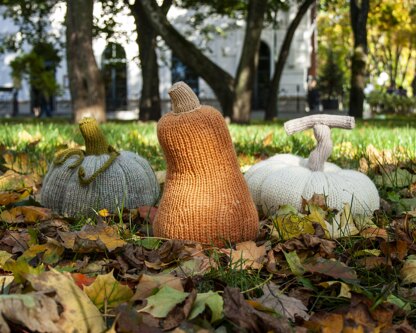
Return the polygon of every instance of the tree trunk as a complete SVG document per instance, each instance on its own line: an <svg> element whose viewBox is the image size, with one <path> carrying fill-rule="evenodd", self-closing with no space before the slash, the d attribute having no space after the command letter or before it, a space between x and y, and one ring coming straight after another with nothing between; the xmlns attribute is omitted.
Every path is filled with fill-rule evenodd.
<svg viewBox="0 0 416 333"><path fill-rule="evenodd" d="M137 35L137 42L139 49L139 54L142 76L142 87L139 107L140 111L140 120L146 121L151 120L158 120L161 116L161 102L159 90L159 66L158 66L156 49L157 43L157 34L147 17L144 11L140 0L135 1L134 5L129 5L129 0L123 1L129 6L135 19ZM162 6L165 16L172 3L172 0L165 0Z"/></svg>
<svg viewBox="0 0 416 333"><path fill-rule="evenodd" d="M265 119L267 120L271 120L277 116L277 110L278 96L280 88L280 82L283 72L286 61L289 54L292 41L294 37L296 31L302 19L310 7L317 0L304 0L298 10L295 17L291 23L286 31L285 35L284 40L280 49L279 56L275 64L275 71L271 83L267 102L266 106Z"/></svg>
<svg viewBox="0 0 416 333"><path fill-rule="evenodd" d="M161 36L172 51L178 58L198 75L204 79L214 92L222 108L224 115L231 116L232 110L234 82L234 78L203 54L196 46L184 38L169 22L157 4L155 0L135 0L141 2L144 11L156 32Z"/></svg>
<svg viewBox="0 0 416 333"><path fill-rule="evenodd" d="M350 0L350 16L353 33L354 43L354 50L351 62L351 83L349 109L349 115L358 118L362 118L363 114L364 93L366 74L367 52L367 30L366 25L369 8L369 0Z"/></svg>
<svg viewBox="0 0 416 333"><path fill-rule="evenodd" d="M97 121L102 122L106 120L105 105L105 89L103 81L93 53L92 41L93 8L94 0L67 0L66 26L67 56L68 72L72 106L76 123L86 116L93 116Z"/></svg>
<svg viewBox="0 0 416 333"><path fill-rule="evenodd" d="M264 18L267 7L267 1L261 0L250 0L248 6L248 12L246 28L242 51L238 68L235 81L233 105L232 120L236 122L248 122L250 118L251 104L253 84L258 64L258 54L263 26Z"/></svg>

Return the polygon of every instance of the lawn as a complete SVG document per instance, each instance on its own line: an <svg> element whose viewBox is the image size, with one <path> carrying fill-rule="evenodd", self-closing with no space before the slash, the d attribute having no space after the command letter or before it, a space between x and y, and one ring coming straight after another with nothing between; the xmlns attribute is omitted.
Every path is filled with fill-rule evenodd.
<svg viewBox="0 0 416 333"><path fill-rule="evenodd" d="M272 331L289 332L291 327L313 332L399 332L411 332L416 322L416 119L402 119L358 121L354 130L332 129L333 152L329 160L344 168L359 169L375 181L382 199L381 209L365 219L365 226L352 219L346 222L357 224L358 232L351 236L331 239L319 221L332 221L340 212L329 209L319 198L306 204L302 212L282 207L272 218L261 217L261 231L256 241L221 249L216 247L154 238L151 232L151 222L155 208L140 208L113 215L101 210L96 217L75 220L58 216L38 204L37 200L43 177L56 152L62 149L83 146L83 141L77 126L63 121L42 120L0 120L0 262L2 285L0 309L12 332L47 331L48 319L64 332L65 323L55 320L63 313L82 324L79 332L99 332L114 325L113 332L170 331L177 328L176 332L197 332L201 330L224 332L263 332ZM251 165L277 153L290 153L306 157L315 146L312 130L290 136L285 135L282 122L229 126L241 168L243 172ZM124 122L107 122L102 128L110 144L119 150L130 150L147 158L156 172L167 169L156 135L156 123ZM49 309L39 313L34 309L26 312L28 300ZM302 224L303 228L286 229L288 223ZM12 301L16 311L6 312Z"/></svg>

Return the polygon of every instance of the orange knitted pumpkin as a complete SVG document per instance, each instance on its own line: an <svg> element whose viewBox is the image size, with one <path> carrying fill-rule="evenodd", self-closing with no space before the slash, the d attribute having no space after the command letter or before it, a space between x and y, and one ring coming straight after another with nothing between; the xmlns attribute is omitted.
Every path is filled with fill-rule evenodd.
<svg viewBox="0 0 416 333"><path fill-rule="evenodd" d="M173 111L163 116L158 123L158 138L167 162L167 173L164 191L154 223L154 236L169 238L189 240L221 246L228 242L237 242L254 239L258 231L258 215L245 181L240 171L228 128L220 112L209 106L201 106L198 99L189 86L182 82L177 82L169 91Z"/></svg>

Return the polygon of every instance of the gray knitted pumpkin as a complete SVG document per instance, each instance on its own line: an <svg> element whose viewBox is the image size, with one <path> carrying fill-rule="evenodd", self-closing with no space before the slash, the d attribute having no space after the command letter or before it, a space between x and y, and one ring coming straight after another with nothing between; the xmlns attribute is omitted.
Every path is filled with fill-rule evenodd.
<svg viewBox="0 0 416 333"><path fill-rule="evenodd" d="M44 179L41 195L41 202L43 206L50 208L57 213L73 217L78 216L92 216L96 210L106 209L114 214L120 207L131 209L141 206L150 206L155 204L159 195L159 185L155 175L148 161L133 152L126 151L116 152L108 143L94 118L84 118L79 125L86 147L85 152L79 149L67 149L57 155Z"/></svg>

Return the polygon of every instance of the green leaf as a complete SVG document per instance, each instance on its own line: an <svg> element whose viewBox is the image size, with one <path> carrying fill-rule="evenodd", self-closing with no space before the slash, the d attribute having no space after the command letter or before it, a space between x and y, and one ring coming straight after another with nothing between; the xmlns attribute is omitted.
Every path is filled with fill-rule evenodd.
<svg viewBox="0 0 416 333"><path fill-rule="evenodd" d="M141 312L146 312L152 315L157 318L162 318L166 317L171 310L178 304L184 301L189 294L189 293L179 291L175 289L168 286L163 286L156 294L147 298L147 306L138 311Z"/></svg>
<svg viewBox="0 0 416 333"><path fill-rule="evenodd" d="M223 300L221 296L217 292L209 291L210 292L197 294L197 296L189 316L188 319L191 320L195 318L200 314L203 313L207 305L210 309L212 314L211 322L215 322L223 317Z"/></svg>
<svg viewBox="0 0 416 333"><path fill-rule="evenodd" d="M287 253L283 251L285 258L293 274L297 276L301 276L304 274L305 270L302 264L301 263L300 259L297 254L296 251L292 251L288 253Z"/></svg>
<svg viewBox="0 0 416 333"><path fill-rule="evenodd" d="M132 298L133 294L132 290L127 286L121 284L114 278L112 270L110 273L103 275L99 275L93 283L89 286L84 287L84 291L92 301L99 309L104 308L105 305L110 308L116 307L118 305L124 302L128 301Z"/></svg>
<svg viewBox="0 0 416 333"><path fill-rule="evenodd" d="M353 253L353 257L358 258L356 257L370 256L374 256L378 257L381 253L382 252L378 249L362 249L364 250L360 250Z"/></svg>
<svg viewBox="0 0 416 333"><path fill-rule="evenodd" d="M39 254L42 254L42 261L47 264L55 264L60 260L64 250L63 246L57 243L48 242L44 244L36 244L31 246L24 252L20 258L28 261L34 258Z"/></svg>
<svg viewBox="0 0 416 333"><path fill-rule="evenodd" d="M26 280L29 275L37 275L43 272L45 268L43 264L38 265L40 266L34 267L30 266L24 259L19 258L19 259L15 261L11 259L10 259L5 263L3 268L5 271L9 271L12 272L16 283L22 283Z"/></svg>
<svg viewBox="0 0 416 333"><path fill-rule="evenodd" d="M386 298L387 302L394 304L400 308L407 312L410 311L411 311L411 306L409 302L406 302L404 301L400 298L392 294L391 294Z"/></svg>
<svg viewBox="0 0 416 333"><path fill-rule="evenodd" d="M149 250L154 250L159 248L162 243L162 242L160 239L156 238L143 238L139 240L138 240L137 244Z"/></svg>

